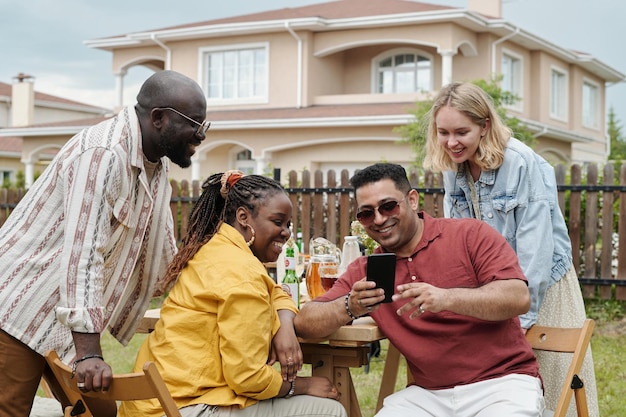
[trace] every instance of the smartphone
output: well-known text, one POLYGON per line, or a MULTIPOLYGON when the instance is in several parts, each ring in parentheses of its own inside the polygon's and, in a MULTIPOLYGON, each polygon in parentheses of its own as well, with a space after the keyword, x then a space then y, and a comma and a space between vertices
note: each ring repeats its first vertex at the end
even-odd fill
POLYGON ((378 254, 373 254, 368 256, 367 261, 367 280, 376 282, 376 288, 383 288, 385 295, 385 299, 381 302, 388 303, 392 302, 392 296, 395 291, 395 275, 396 257, 394 253, 380 253, 378 254))

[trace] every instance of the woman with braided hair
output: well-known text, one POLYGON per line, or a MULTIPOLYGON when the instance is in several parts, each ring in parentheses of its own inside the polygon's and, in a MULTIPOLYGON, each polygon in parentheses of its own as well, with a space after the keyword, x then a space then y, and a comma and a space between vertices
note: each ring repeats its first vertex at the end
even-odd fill
MULTIPOLYGON (((167 279, 175 284, 162 306, 160 319, 138 352, 134 370, 138 372, 147 360, 155 362, 184 417, 217 416, 247 417, 258 416, 278 417, 299 415, 345 417, 347 413, 339 401, 337 390, 326 377, 295 377, 302 366, 303 358, 293 325, 297 309, 290 297, 269 276, 262 263, 276 261, 288 237, 292 214, 292 206, 283 188, 275 180, 259 175, 244 176, 239 170, 208 177, 202 187, 202 193, 191 213, 188 231, 177 254, 169 266, 167 279), (280 371, 273 366, 275 362, 280 362, 280 371)), ((119 410, 122 416, 162 416, 164 413, 157 400, 124 402, 119 410)))

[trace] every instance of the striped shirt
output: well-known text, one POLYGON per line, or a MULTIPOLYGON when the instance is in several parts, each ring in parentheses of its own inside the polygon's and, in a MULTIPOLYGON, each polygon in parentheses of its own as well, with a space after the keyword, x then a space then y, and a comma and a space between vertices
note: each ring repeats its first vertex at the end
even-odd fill
POLYGON ((115 117, 80 132, 66 143, 48 167, 23 198, 0 230, 0 328, 41 354, 53 348, 66 360, 74 354, 71 332, 100 333, 107 328, 124 346, 130 340, 154 293, 158 281, 176 252, 172 215, 169 207, 171 188, 168 179, 169 159, 161 158, 150 181, 145 174, 139 122, 133 107, 126 107, 115 117))

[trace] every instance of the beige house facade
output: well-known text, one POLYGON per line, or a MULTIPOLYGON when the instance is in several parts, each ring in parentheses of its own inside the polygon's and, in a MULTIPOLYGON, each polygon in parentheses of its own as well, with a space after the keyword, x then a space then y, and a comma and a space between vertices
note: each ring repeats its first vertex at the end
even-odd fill
MULTIPOLYGON (((467 8, 448 7, 403 0, 338 0, 301 7, 276 10, 86 41, 86 46, 111 52, 119 107, 134 103, 122 103, 125 75, 133 66, 144 66, 153 70, 172 69, 196 79, 207 95, 208 117, 212 122, 206 141, 198 148, 191 169, 173 168, 172 177, 181 180, 203 179, 215 172, 236 168, 255 173, 268 173, 280 167, 283 182, 289 170, 355 169, 383 160, 410 166, 418 162, 408 144, 402 142, 394 129, 414 120, 410 112, 416 101, 427 99, 450 81, 467 81, 502 76, 501 87, 516 94, 521 100, 507 110, 527 124, 537 137, 536 150, 551 162, 605 162, 609 151, 606 133, 606 85, 624 81, 625 75, 585 53, 568 50, 528 32, 501 17, 501 0, 469 0, 467 8)), ((24 141, 51 141, 59 136, 42 130, 22 129, 24 141)))
POLYGON ((99 121, 111 114, 112 110, 97 107, 51 95, 35 91, 35 77, 24 74, 16 74, 12 84, 0 82, 0 185, 6 181, 15 184, 19 172, 24 174, 26 184, 30 186, 37 174, 42 172, 56 153, 70 137, 85 126, 88 121, 99 121))

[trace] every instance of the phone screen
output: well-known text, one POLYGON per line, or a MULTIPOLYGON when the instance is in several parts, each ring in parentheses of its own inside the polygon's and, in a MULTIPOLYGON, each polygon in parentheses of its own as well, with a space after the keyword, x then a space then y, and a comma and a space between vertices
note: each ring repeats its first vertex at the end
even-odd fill
POLYGON ((381 253, 369 255, 367 261, 367 280, 376 282, 376 288, 383 288, 385 295, 385 299, 381 302, 388 303, 392 302, 392 296, 395 291, 395 274, 396 258, 394 253, 381 253))

